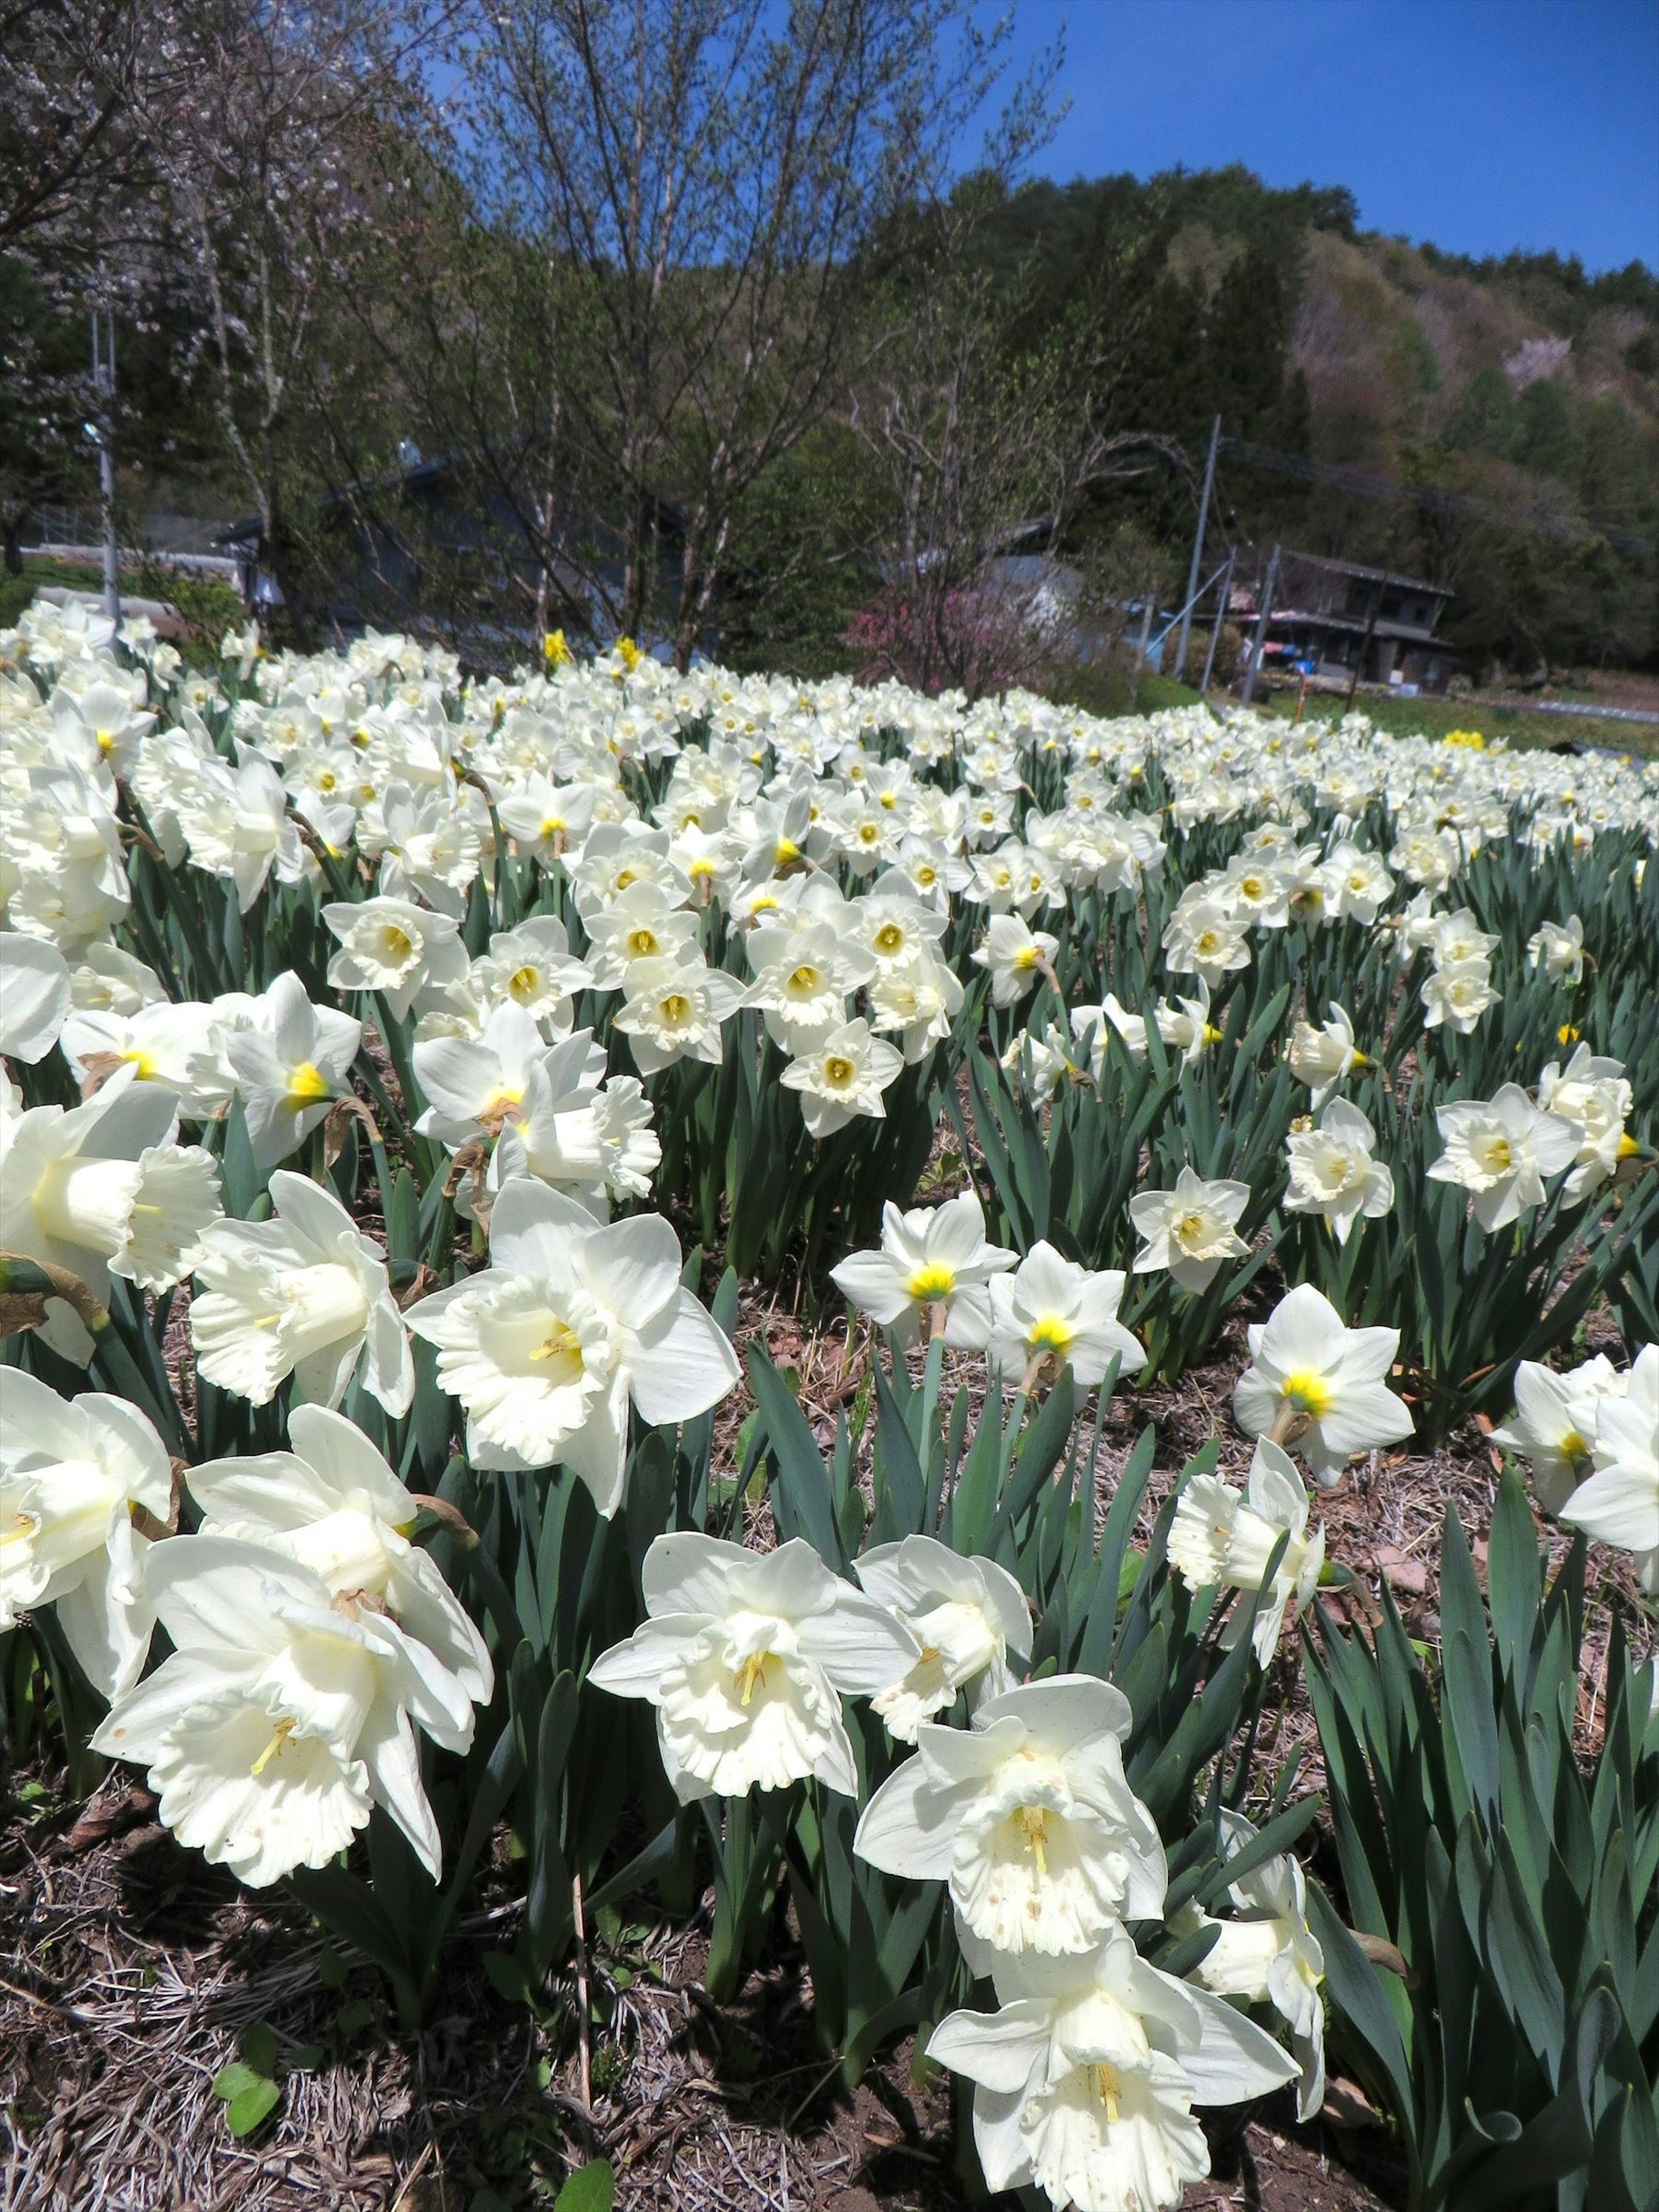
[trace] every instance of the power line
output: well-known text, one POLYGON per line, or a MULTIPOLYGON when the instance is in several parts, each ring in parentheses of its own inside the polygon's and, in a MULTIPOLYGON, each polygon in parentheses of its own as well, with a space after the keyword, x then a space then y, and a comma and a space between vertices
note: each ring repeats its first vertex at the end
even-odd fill
POLYGON ((1555 515, 1535 514, 1520 522, 1513 514, 1480 501, 1431 487, 1404 485, 1394 479, 1357 469, 1322 464, 1231 436, 1223 436, 1221 444, 1248 465, 1328 486, 1359 497, 1391 502, 1408 501, 1426 513, 1480 521, 1512 532, 1537 531, 1576 543, 1595 534, 1618 550, 1639 556, 1654 553, 1654 539, 1611 526, 1577 522, 1555 515))

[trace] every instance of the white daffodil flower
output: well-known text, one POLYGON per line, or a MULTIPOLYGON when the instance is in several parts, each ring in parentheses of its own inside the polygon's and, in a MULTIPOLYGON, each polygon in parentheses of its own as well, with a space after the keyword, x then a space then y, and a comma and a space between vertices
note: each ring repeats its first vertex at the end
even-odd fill
POLYGON ((666 959, 683 965, 694 955, 698 940, 698 916, 678 903, 672 891, 643 880, 629 886, 617 898, 586 918, 590 943, 587 957, 596 988, 634 992, 634 971, 642 963, 666 959))
POLYGON ((538 1022, 528 1011, 508 999, 491 1011, 481 1036, 475 1039, 441 1037, 416 1042, 412 1049, 416 1079, 429 1103, 414 1125, 419 1133, 437 1138, 452 1152, 477 1136, 497 1137, 506 1124, 520 1118, 532 1074, 550 1054, 538 1022))
POLYGON ((349 1094, 349 1070, 362 1041, 362 1023, 333 1009, 313 1005, 300 978, 291 971, 276 978, 260 1002, 259 1026, 228 1033, 225 1048, 240 1090, 255 1166, 265 1171, 291 1155, 325 1116, 335 1099, 349 1094))
POLYGON ((1616 1175, 1621 1163, 1633 1157, 1638 1149, 1624 1127, 1633 1104, 1632 1089, 1620 1060, 1594 1054, 1580 1042, 1565 1065, 1553 1061, 1541 1071, 1537 1087, 1537 1103, 1541 1109, 1573 1124, 1579 1134, 1579 1148, 1562 1191, 1567 1203, 1577 1204, 1616 1175))
POLYGON ((919 944, 903 961, 882 963, 866 991, 872 1025, 878 1032, 897 1036, 906 1064, 915 1065, 926 1059, 936 1045, 947 1040, 965 999, 964 987, 951 969, 924 944, 919 944))
MULTIPOLYGON (((574 1032, 535 1060, 529 1069, 515 1118, 503 1120, 486 1180, 492 1193, 516 1177, 528 1176, 563 1191, 598 1220, 606 1218, 612 1195, 647 1197, 662 1152, 653 1123, 653 1110, 637 1079, 629 1075, 605 1079, 605 1054, 587 1030, 574 1032)), ((472 1210, 464 1186, 462 1212, 472 1210)))
POLYGON ((1559 1519, 1598 1540, 1633 1553, 1641 1587, 1650 1595, 1659 1594, 1659 1345, 1644 1346, 1631 1366, 1624 1395, 1607 1395, 1600 1407, 1591 1451, 1594 1469, 1559 1511, 1559 1519))
POLYGON ((179 792, 175 811, 194 866, 233 883, 241 913, 248 913, 274 867, 282 882, 297 883, 305 872, 306 853, 289 812, 286 793, 270 763, 252 752, 244 754, 236 769, 218 759, 203 761, 194 782, 179 792))
POLYGON ((1053 1382, 1069 1364, 1079 1405, 1091 1388, 1102 1382, 1114 1356, 1120 1360, 1120 1374, 1136 1373, 1146 1363, 1145 1347, 1116 1318, 1127 1279, 1121 1270, 1090 1271, 1066 1259, 1046 1241, 1039 1241, 1013 1273, 995 1274, 985 1287, 992 1316, 987 1348, 988 1362, 1006 1389, 1030 1389, 1053 1382))
POLYGON ((260 1544, 295 1559, 319 1577, 334 1598, 344 1594, 382 1606, 459 1680, 473 1703, 486 1704, 493 1692, 494 1672, 487 1647, 462 1601, 445 1581, 431 1555, 409 1540, 419 1509, 409 1492, 362 1431, 343 1416, 319 1405, 295 1406, 288 1419, 289 1450, 208 1462, 188 1471, 185 1480, 203 1516, 199 1534, 260 1544))
POLYGON ((853 1565, 862 1588, 902 1620, 921 1645, 919 1657, 902 1674, 872 1698, 872 1706, 896 1740, 915 1743, 921 1723, 951 1704, 964 1687, 974 1708, 1014 1686, 1006 1653, 1029 1659, 1032 1633, 1031 1616, 1018 1583, 1007 1570, 982 1557, 964 1558, 937 1540, 918 1534, 866 1550, 853 1565))
POLYGON ((396 1018, 404 1018, 417 994, 436 994, 466 978, 470 963, 455 920, 398 898, 379 896, 357 902, 338 902, 322 908, 322 919, 341 945, 331 959, 326 979, 334 989, 380 994, 396 1018))
POLYGON ((70 967, 55 945, 46 940, 9 932, 0 935, 0 1055, 33 1065, 42 1060, 56 1042, 70 1009, 71 992, 70 967))
POLYGON ((150 1423, 127 1401, 92 1392, 67 1402, 36 1377, 15 1367, 0 1365, 0 1630, 13 1627, 20 1613, 52 1605, 67 1642, 91 1684, 106 1698, 117 1698, 138 1677, 149 1652, 154 1615, 143 1590, 143 1565, 149 1539, 133 1524, 136 1508, 166 1523, 172 1513, 168 1453, 150 1423))
POLYGON ((572 848, 579 848, 591 825, 594 815, 595 793, 592 785, 578 781, 562 787, 556 786, 544 775, 532 773, 498 801, 497 814, 504 830, 514 842, 521 854, 532 854, 544 868, 553 869, 572 848))
POLYGON ((693 1058, 719 1066, 723 1057, 722 1026, 744 1000, 743 987, 726 971, 709 968, 689 951, 682 956, 640 960, 626 970, 626 1002, 612 1017, 612 1027, 629 1036, 634 1060, 642 1076, 650 1076, 682 1058, 693 1058))
POLYGON ((1249 1255, 1249 1245, 1237 1234, 1235 1224, 1250 1199, 1249 1185, 1229 1180, 1207 1181, 1183 1164, 1173 1191, 1141 1192, 1130 1199, 1129 1211, 1135 1230, 1144 1242, 1133 1263, 1133 1272, 1139 1273, 1167 1269, 1182 1289, 1198 1294, 1208 1287, 1226 1259, 1249 1255))
POLYGON ((802 1115, 810 1133, 817 1139, 831 1133, 860 1115, 885 1119, 882 1094, 901 1073, 904 1063, 899 1052, 873 1035, 867 1022, 858 1018, 833 1027, 783 1069, 781 1082, 800 1094, 802 1115))
POLYGON ((174 1095, 179 1112, 191 1121, 210 1119, 223 1112, 235 1088, 235 1074, 227 1055, 228 1025, 216 1004, 161 1001, 140 1006, 128 1015, 112 1011, 72 1011, 64 1022, 58 1043, 78 1083, 88 1087, 121 1066, 132 1066, 139 1081, 161 1086, 174 1095))
POLYGON ((417 795, 403 783, 393 783, 386 789, 381 808, 382 837, 359 838, 368 850, 378 846, 381 861, 380 880, 385 896, 396 899, 419 897, 431 908, 459 922, 465 917, 467 891, 481 869, 482 845, 479 831, 448 790, 436 787, 417 795))
POLYGON ((1428 949, 1435 967, 1443 968, 1488 960, 1500 941, 1496 934, 1481 930, 1474 915, 1467 908, 1433 916, 1428 949))
POLYGON ((1437 969, 1425 979, 1421 992, 1425 1030, 1443 1025, 1456 1035, 1468 1035, 1474 1032, 1480 1016, 1499 1000, 1499 994, 1492 987, 1490 963, 1483 958, 1458 962, 1437 969))
POLYGON ((162 1002, 167 995, 157 975, 145 963, 112 944, 94 944, 83 948, 70 974, 71 1002, 81 1012, 106 1011, 130 1016, 142 1006, 162 1002))
POLYGON ((1234 1413, 1243 1431, 1297 1450, 1322 1486, 1334 1486, 1350 1456, 1407 1437, 1413 1428, 1409 1407, 1385 1386, 1399 1346, 1399 1330, 1386 1328, 1346 1328, 1329 1302, 1310 1285, 1291 1288, 1266 1322, 1249 1325, 1248 1340, 1251 1364, 1240 1376, 1234 1391, 1234 1413))
POLYGON ((1126 1931, 1115 1927, 1091 1954, 1060 1959, 1013 1958, 995 1966, 996 2014, 958 2010, 941 2022, 929 2040, 927 2055, 974 2081, 973 2130, 986 2182, 993 2191, 1036 2185, 1056 2207, 1080 2212, 1174 2212, 1188 2185, 1209 2172, 1208 2147, 1191 2106, 1236 2103, 1265 2094, 1297 2075, 1298 2066, 1272 2039, 1219 1996, 1163 1973, 1140 1958, 1126 1931))
POLYGON ((600 1226, 574 1200, 530 1178, 516 1177, 502 1184, 490 1216, 490 1266, 484 1271, 417 1303, 405 1317, 415 1334, 436 1346, 438 1381, 466 1410, 468 1458, 476 1468, 515 1468, 564 1464, 589 1486, 601 1515, 612 1516, 624 1494, 630 1398, 644 1421, 675 1425, 708 1411, 739 1379, 736 1358, 725 1335, 680 1280, 682 1258, 673 1231, 660 1216, 641 1215, 600 1226))
POLYGON ((1302 1019, 1294 1025, 1288 1060, 1292 1074, 1311 1089, 1311 1110, 1318 1112, 1348 1073, 1371 1065, 1366 1055, 1357 1049, 1352 1018, 1340 1004, 1329 1002, 1329 1020, 1316 1027, 1302 1019))
POLYGON ((1562 925, 1547 921, 1529 939, 1526 949, 1529 965, 1536 969, 1541 967, 1548 981, 1576 987, 1582 980, 1584 963, 1583 924, 1578 915, 1571 915, 1562 925))
MULTIPOLYGON (((138 1081, 137 1069, 123 1067, 82 1106, 67 1110, 54 1104, 0 1115, 0 1249, 64 1268, 81 1279, 99 1304, 108 1306, 112 1273, 149 1291, 167 1289, 190 1271, 198 1239, 221 1214, 218 1166, 204 1149, 177 1145, 177 1102, 171 1091, 138 1081)), ((53 1298, 38 1334, 58 1355, 84 1367, 92 1358, 92 1339, 66 1304, 53 1298)))
POLYGON ((917 1729, 918 1752, 875 1791, 860 1820, 854 1849, 870 1863, 897 1875, 947 1881, 970 1964, 982 1972, 991 1954, 1086 1952, 1119 1919, 1155 1918, 1162 1912, 1168 1872, 1157 1826, 1125 1778, 1121 1747, 1131 1727, 1130 1707, 1120 1690, 1093 1675, 1054 1676, 1005 1692, 978 1705, 969 1731, 922 1720, 917 1729))
POLYGON ((845 1796, 857 1796, 857 1771, 841 1710, 841 1697, 875 1693, 919 1656, 915 1638, 883 1606, 830 1572, 807 1542, 794 1538, 765 1555, 689 1530, 655 1537, 643 1562, 642 1582, 648 1617, 628 1640, 599 1656, 587 1679, 616 1695, 644 1698, 656 1707, 659 1744, 667 1777, 682 1802, 781 1788, 810 1777, 845 1796))
MULTIPOLYGON (((1323 1955, 1308 1925, 1306 1879, 1294 1857, 1280 1854, 1228 1886, 1236 1917, 1216 1920, 1192 1905, 1171 1919, 1171 1930, 1184 1935, 1208 1928, 1218 1930, 1212 1948, 1192 1972, 1195 1983, 1218 1996, 1272 2005, 1286 2024, 1302 2075, 1297 2085, 1297 2116, 1304 2124, 1318 2114, 1325 2095, 1323 1955)), ((1220 1816, 1228 1856, 1235 1856, 1254 1840, 1256 1830, 1243 1815, 1224 1809, 1220 1816)))
POLYGON ((769 1033, 781 1049, 793 1054, 810 1054, 845 1024, 847 997, 873 977, 877 965, 873 954, 844 939, 833 921, 811 921, 805 927, 765 927, 757 928, 749 939, 748 955, 755 978, 743 1002, 763 1012, 769 1033))
POLYGON ((571 955, 566 927, 554 916, 539 915, 491 938, 487 953, 471 963, 471 985, 487 1008, 509 1000, 538 1019, 546 1035, 550 1027, 571 1027, 571 1003, 576 993, 594 982, 591 968, 571 955))
POLYGON ((1249 966, 1251 957, 1243 923, 1217 897, 1201 896, 1179 903, 1167 922, 1163 939, 1166 965, 1172 974, 1197 973, 1212 991, 1227 973, 1249 966))
POLYGON ((1060 941, 1048 932, 1033 932, 1020 916, 1010 912, 992 915, 984 939, 972 952, 973 963, 987 969, 991 980, 991 1003, 997 1007, 1009 1007, 1026 997, 1042 977, 1052 977, 1060 941))
POLYGON ((916 1341, 924 1310, 945 1309, 947 1340, 969 1349, 982 1349, 988 1335, 991 1312, 985 1288, 993 1276, 1016 1265, 1018 1255, 987 1241, 982 1208, 970 1188, 939 1206, 902 1212, 890 1200, 884 1206, 881 1251, 853 1253, 831 1271, 832 1279, 849 1301, 882 1327, 891 1328, 906 1346, 916 1341))
POLYGON ((155 1673, 118 1698, 92 1740, 106 1755, 147 1766, 163 1826, 252 1887, 269 1886, 300 1866, 321 1867, 347 1847, 378 1802, 390 1814, 434 1880, 441 1871, 441 1838, 423 1789, 411 1720, 443 1748, 464 1753, 472 1741, 473 1711, 468 1692, 433 1653, 380 1609, 337 1597, 311 1569, 265 1547, 198 1534, 152 1546, 145 1561, 145 1593, 176 1648, 155 1673))
MULTIPOLYGON (((1170 1563, 1193 1589, 1226 1586, 1247 1595, 1265 1590, 1251 1632, 1258 1664, 1267 1668, 1274 1655, 1289 1603, 1304 1607, 1316 1587, 1325 1556, 1322 1526, 1309 1536, 1310 1499, 1303 1480, 1287 1455, 1277 1444, 1259 1437, 1244 1491, 1241 1492, 1216 1475, 1197 1475, 1182 1489, 1170 1533, 1168 1553, 1170 1563), (1269 1589, 1266 1579, 1272 1553, 1281 1536, 1290 1539, 1269 1589)), ((1244 1612, 1236 1607, 1223 1632, 1223 1644, 1231 1649, 1245 1629, 1244 1612)))
POLYGON ((1437 1107, 1436 1119, 1446 1151, 1427 1168, 1428 1179, 1457 1184, 1471 1193, 1475 1218, 1488 1234, 1516 1220, 1522 1210, 1545 1202, 1546 1180, 1571 1166, 1579 1151, 1579 1130, 1558 1115, 1542 1112, 1517 1085, 1504 1085, 1491 1101, 1461 1101, 1437 1107))
POLYGON ((1317 1214, 1328 1222, 1340 1243, 1346 1243, 1358 1218, 1376 1218, 1390 1212, 1395 1194, 1391 1169, 1373 1158, 1376 1133, 1367 1115, 1346 1101, 1333 1097, 1325 1105, 1316 1129, 1293 1130, 1287 1135, 1288 1184, 1284 1203, 1286 1212, 1317 1214))
POLYGON ((1606 1397, 1625 1395, 1628 1379, 1616 1371, 1605 1355, 1599 1355, 1575 1369, 1558 1374, 1534 1362, 1520 1361, 1514 1378, 1515 1413, 1510 1422, 1492 1431, 1491 1441, 1520 1455, 1528 1462, 1540 1503, 1547 1512, 1557 1516, 1593 1468, 1592 1445, 1598 1431, 1601 1405, 1606 1397))
POLYGON ((387 1412, 399 1417, 409 1409, 414 1389, 413 1364, 403 1322, 390 1291, 384 1249, 359 1234, 350 1217, 332 1194, 291 1170, 277 1170, 270 1180, 275 1217, 261 1223, 220 1220, 202 1237, 193 1267, 198 1285, 189 1307, 191 1342, 202 1375, 217 1386, 259 1406, 270 1401, 282 1381, 292 1375, 295 1401, 337 1406, 355 1373, 387 1412))

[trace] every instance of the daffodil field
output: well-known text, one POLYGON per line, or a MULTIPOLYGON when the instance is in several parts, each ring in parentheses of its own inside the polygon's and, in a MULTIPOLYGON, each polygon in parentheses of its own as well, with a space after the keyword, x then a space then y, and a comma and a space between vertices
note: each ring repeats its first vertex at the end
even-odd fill
POLYGON ((1328 2042, 1384 2120, 1414 2208, 1644 2211, 1659 2189, 1659 1722, 1650 1598, 1659 1570, 1659 768, 1195 709, 1105 722, 1017 694, 986 701, 670 668, 630 645, 485 681, 399 635, 300 659, 234 633, 205 677, 138 623, 37 603, 0 643, 0 1661, 9 1747, 89 1790, 125 1763, 180 1844, 257 1890, 279 1884, 384 1977, 405 2032, 428 2016, 458 1918, 504 1830, 523 1902, 503 1923, 496 1984, 531 2000, 629 1899, 708 1921, 702 1987, 724 2005, 793 1925, 824 2061, 848 2085, 902 2040, 956 2082, 963 2166, 1033 2205, 1154 2212, 1210 2171, 1205 2115, 1289 2087, 1304 2121, 1325 2102, 1328 2042), (1486 1526, 1445 1516, 1437 1643, 1338 1616, 1321 1499, 1471 1429, 1504 1460, 1486 1526), (856 1353, 830 1434, 738 1316, 758 1282, 856 1353), (1225 1362, 1217 1436, 1177 1468, 1151 1425, 1109 1465, 1107 1408, 1225 1362), (1312 1706, 1320 1771, 1263 1750, 1293 1690, 1312 1706), (1580 1663, 1595 1608, 1613 1620, 1591 1680, 1580 1663))

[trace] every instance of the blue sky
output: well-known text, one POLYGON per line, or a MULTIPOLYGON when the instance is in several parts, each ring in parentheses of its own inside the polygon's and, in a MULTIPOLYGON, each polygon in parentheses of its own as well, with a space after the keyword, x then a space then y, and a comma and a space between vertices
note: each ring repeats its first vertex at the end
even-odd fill
POLYGON ((1272 184, 1346 184, 1358 197, 1362 226, 1480 256, 1519 247, 1577 254, 1593 272, 1639 259, 1659 267, 1659 0, 1012 0, 1018 54, 1036 52, 1065 24, 1067 59, 1061 86, 1072 109, 1035 170, 1058 178, 1244 163, 1272 184))

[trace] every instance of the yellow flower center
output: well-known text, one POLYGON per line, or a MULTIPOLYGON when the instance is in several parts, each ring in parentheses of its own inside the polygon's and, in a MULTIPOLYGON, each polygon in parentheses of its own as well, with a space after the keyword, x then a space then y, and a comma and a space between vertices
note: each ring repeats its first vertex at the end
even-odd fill
POLYGON ((1029 1333, 1028 1342, 1033 1353, 1044 1350, 1062 1353, 1070 1343, 1072 1332, 1068 1323, 1056 1316, 1045 1316, 1034 1324, 1029 1333))
POLYGON ((835 1089, 845 1089, 853 1083, 855 1073, 854 1063, 849 1060, 836 1054, 827 1057, 823 1064, 823 1073, 826 1081, 835 1089))
POLYGON ((141 1048, 132 1048, 121 1054, 120 1058, 123 1062, 132 1065, 137 1070, 140 1080, 155 1080, 159 1073, 157 1064, 150 1055, 141 1048))
POLYGON ((624 869, 619 872, 615 880, 614 889, 618 892, 625 890, 636 879, 634 871, 624 869))
POLYGON ((1334 1402, 1334 1396, 1325 1377, 1309 1370, 1295 1370, 1286 1376, 1280 1398, 1297 1410, 1317 1420, 1330 1411, 1334 1402))
POLYGON ((683 994, 671 993, 659 1002, 659 1012, 664 1022, 671 1025, 678 1025, 685 1021, 690 1012, 690 1002, 683 994))
POLYGON ((641 927, 630 933, 626 942, 630 958, 641 959, 651 957, 658 950, 658 942, 653 932, 647 928, 641 927))
POLYGON ((521 1005, 528 1003, 537 994, 538 987, 538 971, 533 966, 525 965, 517 969, 509 979, 508 990, 512 998, 521 1005))
POLYGON ((901 949, 904 941, 904 933, 897 923, 890 921, 878 930, 873 941, 873 948, 882 956, 890 956, 901 949))
POLYGON ((395 926, 389 926, 385 931, 383 938, 383 953, 389 962, 400 963, 410 957, 414 949, 412 940, 404 931, 395 926))
POLYGON ((307 1061, 291 1069, 289 1080, 289 1097, 292 1100, 311 1103, 330 1096, 331 1085, 313 1064, 307 1061))
POLYGON ((909 1296, 921 1302, 931 1303, 948 1297, 954 1287, 954 1270, 941 1262, 927 1263, 910 1276, 907 1286, 909 1296))
POLYGON ((792 991, 805 994, 815 994, 821 981, 819 972, 811 964, 803 963, 792 972, 788 979, 789 987, 792 991))
POLYGON ((1038 950, 1034 945, 1019 947, 1013 956, 1012 964, 1014 969, 1022 971, 1028 971, 1036 964, 1038 957, 1038 950))

